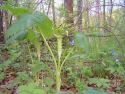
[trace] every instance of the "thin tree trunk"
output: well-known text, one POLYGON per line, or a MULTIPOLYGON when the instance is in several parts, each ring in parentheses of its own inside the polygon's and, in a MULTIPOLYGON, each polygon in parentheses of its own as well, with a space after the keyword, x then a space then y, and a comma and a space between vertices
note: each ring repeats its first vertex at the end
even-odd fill
POLYGON ((85 9, 84 13, 85 25, 86 31, 89 32, 89 1, 88 0, 84 0, 84 11, 85 9))
POLYGON ((78 19, 78 31, 81 32, 84 30, 81 28, 83 28, 82 26, 83 24, 82 23, 82 19, 83 11, 82 13, 83 7, 83 0, 78 0, 77 3, 77 10, 78 14, 77 12, 78 16, 77 15, 78 19))
MULTIPOLYGON (((105 6, 105 0, 103 0, 103 25, 104 29, 106 25, 106 19, 105 6)), ((106 29, 102 30, 105 31, 105 30, 106 29)))
POLYGON ((56 17, 55 12, 55 0, 52 0, 52 7, 53 19, 54 26, 56 26, 56 18, 55 15, 56 17))
POLYGON ((64 0, 64 4, 66 13, 66 22, 69 26, 69 27, 73 26, 74 23, 73 18, 73 0, 64 0))
POLYGON ((125 6, 125 0, 123 2, 124 4, 124 8, 125 6))
MULTIPOLYGON (((4 11, 0 10, 0 43, 4 43, 4 38, 3 25, 3 12, 4 11)), ((0 2, 0 6, 1 6, 3 2, 2 1, 2 0, 0 2)))
POLYGON ((49 3, 48 7, 47 14, 48 15, 50 11, 51 1, 53 0, 50 0, 49 3))
POLYGON ((113 2, 114 1, 110 0, 110 7, 111 5, 110 10, 110 17, 112 17, 113 6, 113 2))
POLYGON ((3 31, 6 32, 9 26, 9 20, 8 16, 9 16, 7 12, 6 11, 3 13, 3 17, 4 27, 3 31))
POLYGON ((89 28, 90 24, 89 13, 90 12, 89 9, 89 2, 90 1, 86 0, 86 2, 87 8, 86 6, 87 10, 86 13, 87 25, 87 32, 91 31, 90 30, 89 28))
POLYGON ((100 0, 96 0, 96 5, 97 17, 97 27, 100 27, 100 0))
POLYGON ((112 30, 112 26, 111 28, 112 24, 112 16, 113 6, 113 2, 114 1, 110 0, 110 5, 111 5, 110 10, 110 14, 109 23, 110 27, 109 28, 111 32, 112 30))

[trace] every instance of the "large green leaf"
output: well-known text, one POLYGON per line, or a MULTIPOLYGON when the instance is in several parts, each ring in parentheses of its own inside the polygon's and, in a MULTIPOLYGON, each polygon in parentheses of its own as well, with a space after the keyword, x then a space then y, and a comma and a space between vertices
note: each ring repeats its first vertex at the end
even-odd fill
POLYGON ((30 28, 32 25, 32 16, 28 14, 26 15, 24 15, 20 18, 22 19, 20 19, 15 23, 11 26, 5 34, 5 36, 8 44, 9 43, 14 43, 12 42, 17 41, 21 39, 23 40, 26 36, 27 32, 26 28, 27 29, 30 28))
POLYGON ((77 34, 76 32, 75 39, 75 45, 80 48, 81 48, 86 51, 90 50, 89 49, 89 42, 87 38, 83 32, 78 32, 77 34))
POLYGON ((28 32, 27 39, 30 40, 33 44, 37 44, 35 43, 38 42, 38 37, 39 37, 37 32, 34 32, 31 28, 28 32))
POLYGON ((49 37, 53 35, 52 25, 52 21, 44 14, 39 12, 37 12, 33 14, 33 21, 34 25, 36 28, 38 32, 42 33, 45 37, 49 37))
POLYGON ((41 33, 47 38, 51 37, 53 35, 52 24, 52 23, 47 16, 42 13, 38 12, 36 13, 30 14, 26 14, 21 17, 18 21, 9 28, 6 34, 6 38, 7 42, 11 43, 11 42, 25 39, 27 35, 27 32, 30 31, 28 30, 33 28, 36 29, 38 33, 41 33))
POLYGON ((10 12, 12 15, 19 16, 29 13, 31 12, 27 9, 23 7, 16 7, 8 5, 4 5, 0 7, 0 9, 10 12))
POLYGON ((27 39, 35 46, 37 51, 37 55, 40 55, 40 46, 39 37, 37 32, 32 31, 32 29, 30 29, 28 33, 27 39))

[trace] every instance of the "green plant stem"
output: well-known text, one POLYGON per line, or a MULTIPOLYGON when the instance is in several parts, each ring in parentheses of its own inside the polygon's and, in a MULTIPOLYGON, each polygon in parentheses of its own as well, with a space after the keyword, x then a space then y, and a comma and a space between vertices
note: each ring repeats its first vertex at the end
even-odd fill
POLYGON ((42 33, 40 33, 43 38, 44 41, 48 49, 49 50, 54 62, 56 68, 57 70, 57 63, 54 55, 51 48, 50 47, 46 40, 46 39, 42 33))
POLYGON ((59 66, 57 70, 56 68, 56 86, 57 94, 60 90, 61 84, 61 72, 59 68, 59 66))
POLYGON ((27 43, 28 47, 29 54, 33 65, 34 61, 33 58, 31 54, 30 47, 29 49, 29 44, 28 45, 27 43))
POLYGON ((41 36, 42 36, 45 43, 47 47, 51 54, 54 61, 56 72, 55 71, 56 79, 56 89, 58 93, 60 91, 61 83, 61 77, 60 73, 61 75, 60 66, 60 58, 58 64, 57 62, 51 48, 50 47, 46 40, 46 39, 42 33, 41 32, 41 36))
MULTIPOLYGON (((52 50, 49 45, 47 41, 46 40, 46 39, 42 33, 40 33, 43 38, 44 41, 53 59, 55 65, 56 71, 55 69, 56 81, 56 89, 58 93, 60 91, 61 83, 61 70, 65 62, 68 58, 74 49, 73 49, 69 52, 61 64, 61 56, 60 55, 62 54, 58 55, 59 57, 58 58, 58 62, 57 62, 55 57, 52 51, 52 50)), ((58 47, 61 47, 60 46, 60 44, 58 43, 58 47)), ((58 50, 58 54, 59 52, 61 50, 58 50)), ((57 41, 59 42, 61 41, 57 41)), ((59 48, 59 49, 60 49, 60 48, 59 48)))
POLYGON ((61 71, 63 66, 65 62, 69 57, 72 52, 73 52, 74 48, 71 49, 71 50, 67 55, 62 62, 60 66, 60 71, 61 71))
MULTIPOLYGON (((31 54, 31 51, 29 47, 29 43, 28 45, 28 49, 32 63, 33 65, 34 63, 34 62, 33 58, 31 54)), ((34 80, 35 80, 38 86, 39 83, 39 79, 38 72, 35 76, 34 80)))
POLYGON ((63 66, 65 62, 68 58, 72 52, 74 50, 72 49, 67 55, 63 61, 61 64, 60 62, 61 61, 59 57, 59 60, 58 65, 56 71, 56 86, 57 94, 60 90, 61 86, 61 71, 63 66))
MULTIPOLYGON (((39 85, 39 73, 36 74, 34 79, 35 79, 37 85, 39 85)), ((28 45, 28 49, 32 63, 33 65, 34 63, 34 62, 33 58, 31 54, 31 51, 29 47, 29 43, 28 45)), ((39 53, 37 49, 37 54, 39 62, 40 62, 40 51, 39 53)), ((42 84, 43 82, 43 76, 42 78, 42 84)))

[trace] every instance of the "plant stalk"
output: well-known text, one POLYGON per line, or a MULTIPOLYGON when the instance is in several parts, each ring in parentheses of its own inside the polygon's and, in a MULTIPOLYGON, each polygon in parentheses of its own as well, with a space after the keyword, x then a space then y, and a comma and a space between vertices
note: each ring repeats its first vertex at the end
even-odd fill
POLYGON ((59 68, 56 70, 56 90, 58 94, 60 92, 61 84, 61 72, 59 68))

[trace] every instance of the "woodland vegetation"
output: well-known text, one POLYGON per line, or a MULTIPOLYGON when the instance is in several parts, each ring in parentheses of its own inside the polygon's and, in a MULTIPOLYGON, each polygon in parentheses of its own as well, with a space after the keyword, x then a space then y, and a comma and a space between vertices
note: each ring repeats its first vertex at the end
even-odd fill
POLYGON ((125 94, 125 0, 0 0, 0 94, 125 94))

